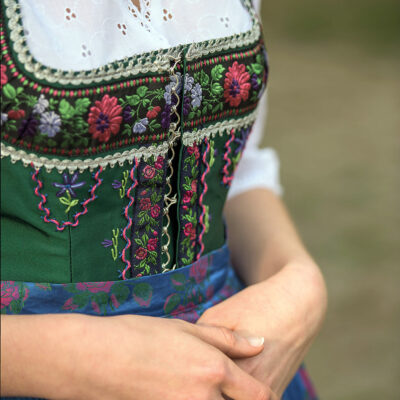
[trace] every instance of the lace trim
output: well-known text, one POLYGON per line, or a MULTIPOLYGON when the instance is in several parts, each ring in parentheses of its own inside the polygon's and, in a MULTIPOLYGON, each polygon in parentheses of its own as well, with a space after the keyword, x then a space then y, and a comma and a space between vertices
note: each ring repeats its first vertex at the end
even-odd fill
POLYGON ((137 149, 133 149, 125 151, 121 153, 117 153, 103 157, 99 157, 92 159, 61 160, 56 158, 52 159, 31 153, 28 153, 23 150, 17 150, 11 146, 7 146, 1 142, 1 158, 8 156, 11 157, 11 162, 21 161, 24 165, 26 167, 33 164, 35 168, 45 167, 46 171, 50 172, 53 168, 57 169, 60 173, 67 170, 71 173, 78 169, 81 172, 87 169, 91 171, 101 166, 105 169, 108 165, 112 168, 118 163, 121 167, 126 160, 132 165, 133 160, 146 159, 152 156, 156 156, 160 155, 164 156, 168 153, 169 145, 168 141, 157 146, 143 147, 137 149))
POLYGON ((243 4, 248 11, 253 23, 252 28, 248 31, 230 36, 206 41, 173 47, 135 55, 107 64, 96 69, 84 71, 70 71, 58 70, 45 66, 33 58, 29 51, 25 38, 19 11, 19 5, 17 0, 4 0, 10 33, 10 38, 19 61, 23 64, 24 68, 38 80, 45 80, 51 83, 79 85, 84 85, 128 77, 134 75, 167 71, 170 67, 170 58, 176 59, 183 50, 187 48, 186 58, 190 61, 216 52, 243 47, 258 41, 261 31, 258 19, 255 11, 251 4, 251 0, 243 0, 243 4))
POLYGON ((213 137, 218 133, 221 137, 225 131, 229 131, 229 132, 233 129, 235 129, 247 127, 253 124, 257 116, 258 109, 257 107, 254 111, 244 117, 236 119, 232 119, 224 121, 219 122, 202 129, 196 130, 189 132, 183 133, 182 141, 185 146, 191 146, 195 143, 200 144, 205 138, 209 139, 213 137))

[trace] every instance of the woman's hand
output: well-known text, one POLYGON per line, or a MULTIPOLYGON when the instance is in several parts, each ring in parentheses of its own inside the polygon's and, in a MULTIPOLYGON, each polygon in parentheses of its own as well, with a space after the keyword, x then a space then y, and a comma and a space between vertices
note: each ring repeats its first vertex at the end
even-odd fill
POLYGON ((128 315, 113 317, 95 317, 76 315, 2 316, 2 395, 45 397, 53 399, 97 399, 164 400, 173 399, 220 400, 225 395, 238 400, 268 400, 268 390, 252 376, 236 365, 232 359, 255 356, 263 350, 263 345, 254 346, 246 339, 228 329, 196 325, 181 320, 144 316, 128 315))
POLYGON ((243 359, 235 359, 236 364, 256 378, 280 397, 295 373, 303 359, 312 341, 318 332, 325 313, 327 302, 325 284, 317 265, 292 263, 287 265, 272 277, 266 280, 248 287, 224 301, 205 311, 197 323, 202 325, 223 326, 245 335, 250 332, 265 337, 264 349, 260 354, 243 359))

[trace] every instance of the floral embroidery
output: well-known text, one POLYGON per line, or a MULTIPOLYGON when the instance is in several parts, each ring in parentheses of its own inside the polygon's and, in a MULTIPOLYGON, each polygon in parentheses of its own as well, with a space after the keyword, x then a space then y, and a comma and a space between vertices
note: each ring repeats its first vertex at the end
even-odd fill
POLYGON ((182 228, 180 233, 179 246, 179 260, 178 265, 189 265, 195 258, 195 250, 197 234, 197 227, 200 213, 198 201, 198 188, 200 173, 200 151, 197 143, 192 146, 187 146, 184 150, 182 159, 180 193, 181 191, 180 210, 180 223, 182 228))
POLYGON ((112 184, 111 184, 114 189, 119 190, 119 195, 121 199, 125 197, 126 191, 126 186, 128 181, 129 175, 129 170, 125 170, 123 173, 123 177, 121 181, 115 180, 114 180, 112 184))
POLYGON ((248 83, 250 76, 248 72, 246 72, 246 66, 235 61, 232 66, 228 68, 225 79, 224 84, 224 94, 225 102, 229 102, 229 105, 233 107, 238 107, 241 102, 247 100, 249 96, 249 91, 251 87, 250 83, 248 83))
POLYGON ((66 191, 70 193, 71 196, 75 198, 77 197, 75 191, 73 190, 85 186, 85 181, 77 182, 79 174, 77 170, 73 175, 72 177, 69 177, 67 173, 63 173, 62 178, 63 176, 63 184, 55 182, 51 183, 56 187, 61 189, 56 193, 56 197, 61 197, 66 191))
POLYGON ((112 240, 106 239, 102 242, 103 247, 107 248, 111 246, 111 254, 114 261, 116 261, 119 256, 118 249, 118 237, 120 236, 119 232, 119 229, 112 229, 112 240))
POLYGON ((93 138, 97 139, 101 142, 106 142, 110 139, 111 135, 115 135, 119 132, 122 119, 121 112, 122 114, 122 107, 116 103, 119 101, 116 97, 109 97, 109 95, 105 95, 101 101, 96 101, 94 106, 90 108, 90 112, 88 117, 89 129, 89 133, 93 135, 93 138))
POLYGON ((132 272, 133 276, 139 276, 159 273, 160 249, 160 236, 162 225, 162 210, 164 198, 164 193, 166 173, 166 163, 162 156, 152 157, 146 162, 139 163, 138 180, 138 185, 136 189, 136 200, 133 220, 132 241, 132 272))

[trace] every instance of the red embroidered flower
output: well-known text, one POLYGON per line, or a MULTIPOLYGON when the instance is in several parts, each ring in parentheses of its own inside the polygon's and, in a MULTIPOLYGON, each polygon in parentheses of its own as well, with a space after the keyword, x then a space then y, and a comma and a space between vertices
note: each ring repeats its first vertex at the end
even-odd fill
POLYGON ((8 76, 7 78, 6 71, 7 67, 5 65, 1 64, 1 71, 0 86, 1 86, 5 85, 8 81, 8 76))
POLYGON ((145 179, 152 179, 155 175, 156 172, 154 167, 150 166, 151 165, 146 165, 146 166, 143 171, 143 175, 145 179))
POLYGON ((18 285, 16 285, 14 281, 2 281, 1 284, 1 309, 7 306, 14 300, 18 300, 20 296, 19 294, 19 290, 18 285))
POLYGON ((158 239, 157 238, 153 238, 148 240, 147 249, 150 251, 155 251, 157 246, 158 239))
POLYGON ((155 107, 147 112, 146 116, 148 119, 152 119, 156 118, 158 114, 161 110, 162 109, 158 106, 155 107))
POLYGON ((196 232, 194 227, 192 223, 186 223, 184 229, 184 234, 190 238, 190 240, 194 240, 196 237, 196 232))
POLYGON ((117 104, 117 97, 109 97, 109 95, 105 95, 101 101, 96 101, 94 106, 90 107, 90 112, 88 117, 89 131, 93 137, 101 142, 106 142, 110 139, 111 135, 115 135, 119 132, 122 119, 121 112, 122 114, 122 107, 117 104))
POLYGON ((155 165, 155 168, 159 170, 163 168, 164 160, 165 159, 161 156, 158 156, 157 160, 156 161, 154 167, 155 165))
POLYGON ((191 190, 194 192, 196 192, 197 188, 197 180, 193 180, 191 184, 191 190))
POLYGON ((157 218, 159 216, 160 212, 160 210, 161 210, 159 205, 158 204, 154 205, 151 209, 151 215, 153 218, 157 218))
POLYGON ((147 249, 146 249, 142 247, 141 247, 137 249, 135 253, 135 257, 140 260, 142 260, 146 258, 147 254, 147 249))
POLYGON ((143 210, 149 210, 151 207, 151 202, 150 198, 144 198, 140 200, 140 209, 143 210))
POLYGON ((193 196, 193 191, 186 191, 184 194, 183 199, 183 203, 189 203, 191 200, 193 196))
POLYGON ((108 293, 110 290, 113 283, 112 281, 107 281, 103 282, 80 282, 76 284, 76 289, 84 291, 88 291, 92 293, 104 292, 108 293))
POLYGON ((225 102, 229 102, 230 107, 238 107, 242 100, 244 101, 248 99, 249 91, 251 87, 251 83, 248 83, 250 76, 248 72, 246 72, 246 68, 244 64, 239 64, 236 60, 232 66, 228 68, 228 72, 226 74, 224 85, 224 94, 225 102))
POLYGON ((10 110, 7 115, 9 119, 17 120, 23 118, 25 115, 25 111, 21 109, 19 110, 10 110))
POLYGON ((195 159, 197 160, 199 158, 200 154, 198 146, 195 144, 192 146, 188 146, 187 149, 189 155, 195 154, 195 159))

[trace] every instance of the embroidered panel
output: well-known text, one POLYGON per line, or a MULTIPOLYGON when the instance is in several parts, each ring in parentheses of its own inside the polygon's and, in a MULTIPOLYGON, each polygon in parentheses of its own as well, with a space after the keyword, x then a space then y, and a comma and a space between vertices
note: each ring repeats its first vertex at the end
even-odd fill
POLYGON ((148 160, 139 163, 137 177, 138 184, 135 189, 136 196, 132 221, 131 240, 132 244, 131 253, 131 258, 132 270, 129 276, 136 277, 160 273, 161 255, 161 240, 163 216, 166 170, 167 164, 163 156, 158 156, 157 158, 153 157, 148 160))

